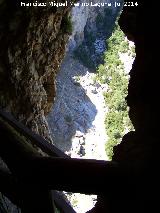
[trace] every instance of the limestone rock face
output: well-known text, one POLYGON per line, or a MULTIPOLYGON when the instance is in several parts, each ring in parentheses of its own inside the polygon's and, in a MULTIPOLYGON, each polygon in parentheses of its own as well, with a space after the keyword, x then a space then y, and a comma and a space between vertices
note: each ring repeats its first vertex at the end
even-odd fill
MULTIPOLYGON (((104 11, 107 7, 108 8, 112 10, 112 16, 113 16, 117 13, 117 9, 114 5, 115 0, 106 0, 96 1, 98 0, 87 1, 89 4, 89 6, 83 6, 84 3, 87 3, 83 0, 80 0, 79 2, 79 6, 77 7, 72 8, 71 15, 72 18, 73 30, 72 34, 69 39, 68 49, 71 50, 72 50, 78 46, 83 42, 85 35, 85 31, 92 32, 92 33, 97 32, 96 19, 98 14, 104 15, 104 11), (97 3, 101 4, 98 6, 90 6, 92 1, 92 5, 94 5, 97 3), (112 5, 110 6, 107 5, 112 5)), ((122 0, 117 0, 117 2, 121 2, 122 5, 122 0)))
MULTIPOLYGON (((43 136, 47 139, 50 140, 47 124, 45 116, 49 111, 54 101, 55 93, 55 85, 54 80, 60 64, 64 56, 66 44, 68 40, 68 30, 67 28, 69 21, 67 17, 71 6, 65 7, 30 7, 20 6, 20 2, 16 1, 12 3, 4 0, 0 2, 0 47, 1 45, 0 54, 0 84, 1 106, 10 111, 17 119, 21 121, 33 130, 43 136)), ((47 0, 43 2, 49 3, 47 0)))
POLYGON ((72 55, 66 54, 60 70, 57 76, 56 81, 57 89, 57 93, 55 101, 53 108, 47 117, 48 123, 52 134, 53 140, 56 146, 64 152, 74 158, 107 159, 105 151, 105 145, 107 138, 104 121, 105 121, 105 115, 107 110, 105 106, 105 102, 103 92, 106 91, 107 85, 101 84, 92 80, 96 77, 95 73, 89 73, 87 68, 72 58, 72 55))
MULTIPOLYGON (((105 107, 103 93, 106 89, 104 85, 96 85, 93 81, 96 75, 89 73, 89 69, 88 69, 75 59, 73 50, 81 44, 85 46, 83 42, 89 33, 95 36, 95 50, 93 54, 95 55, 95 51, 102 53, 104 52, 105 48, 103 44, 107 42, 104 36, 102 41, 96 37, 99 32, 100 34, 97 22, 109 28, 107 28, 103 35, 107 34, 107 32, 112 30, 116 16, 119 10, 114 5, 114 1, 99 1, 99 2, 108 4, 112 3, 110 7, 106 5, 101 7, 95 6, 83 6, 84 0, 79 1, 79 6, 72 7, 71 18, 73 26, 73 30, 71 35, 67 53, 66 54, 59 72, 56 79, 56 99, 53 108, 47 117, 54 143, 57 147, 68 154, 72 157, 79 157, 101 159, 107 159, 105 151, 105 143, 107 139, 104 122, 106 112, 105 107), (108 12, 112 13, 105 16, 106 9, 110 8, 108 12), (103 23, 107 21, 111 24, 103 23), (97 19, 97 16, 102 17, 97 19)), ((88 38, 92 44, 94 47, 94 42, 92 39, 88 38)), ((91 2, 94 4, 98 2, 95 0, 91 2)), ((83 52, 79 53, 83 55, 83 52)))

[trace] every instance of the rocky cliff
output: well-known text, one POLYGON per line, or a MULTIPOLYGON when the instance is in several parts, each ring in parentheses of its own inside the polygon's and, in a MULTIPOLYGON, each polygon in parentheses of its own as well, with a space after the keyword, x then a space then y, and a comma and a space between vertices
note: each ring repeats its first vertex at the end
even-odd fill
MULTIPOLYGON (((105 151, 105 144, 107 140, 105 125, 105 118, 107 110, 103 94, 107 89, 107 85, 96 82, 96 73, 91 73, 89 68, 83 65, 83 63, 80 59, 80 57, 75 57, 75 51, 80 46, 88 48, 85 41, 89 41, 92 46, 97 52, 102 54, 105 50, 105 45, 100 45, 106 43, 106 39, 112 31, 116 16, 119 10, 112 5, 109 9, 111 13, 105 17, 105 13, 107 6, 98 7, 84 6, 74 7, 71 12, 72 16, 73 31, 72 32, 66 54, 56 78, 56 98, 53 107, 47 117, 53 140, 55 145, 64 152, 73 158, 77 158, 100 159, 107 160, 108 158, 105 151), (95 35, 94 41, 87 35, 95 35)), ((96 196, 89 196, 82 194, 67 194, 67 196, 72 204, 72 205, 77 213, 83 213, 90 209, 94 206, 96 200, 96 196)), ((83 51, 79 53, 83 56, 83 51)), ((80 1, 81 4, 85 1, 80 1)), ((95 3, 98 1, 91 1, 95 3)), ((109 3, 111 1, 104 1, 109 3)), ((93 57, 95 54, 94 50, 93 57)))
MULTIPOLYGON (((80 0, 80 6, 78 7, 74 7, 71 12, 72 22, 73 26, 73 30, 72 34, 69 39, 69 44, 68 46, 69 50, 72 50, 76 48, 84 41, 86 32, 90 32, 98 34, 98 27, 96 22, 97 16, 97 15, 101 14, 102 18, 103 16, 104 18, 106 9, 109 9, 111 12, 111 19, 117 14, 117 9, 118 8, 114 7, 114 0, 104 0, 98 1, 96 0, 90 1, 86 1, 90 4, 90 6, 83 6, 81 5, 86 2, 84 0, 80 0), (97 4, 97 6, 91 6, 91 5, 91 1, 92 3, 92 5, 96 5, 94 4, 99 3, 99 7, 97 4)), ((104 19, 100 19, 101 23, 97 23, 100 25, 103 24, 104 19)), ((116 1, 119 2, 123 2, 120 0, 116 1)), ((108 22, 111 20, 107 20, 105 20, 108 22)), ((109 31, 110 31, 110 29, 106 29, 109 31)))
MULTIPOLYGON (((0 54, 0 96, 1 106, 12 113, 18 120, 22 122, 34 131, 41 135, 48 140, 51 141, 49 134, 47 123, 44 116, 49 112, 54 101, 55 93, 55 77, 65 53, 65 49, 68 38, 70 22, 69 17, 70 5, 63 7, 54 7, 50 6, 42 7, 27 6, 21 5, 19 1, 10 1, 0 0, 0 47, 1 45, 0 54)), ((50 1, 45 0, 46 4, 50 1)))
MULTIPOLYGON (((159 62, 156 50, 158 50, 157 40, 158 36, 157 28, 155 28, 151 25, 144 28, 144 19, 148 24, 148 16, 152 24, 157 20, 156 14, 158 14, 156 10, 155 4, 150 4, 145 17, 143 11, 144 4, 140 4, 138 9, 131 7, 125 7, 119 23, 122 29, 131 40, 135 42, 136 48, 136 59, 130 74, 131 76, 128 92, 127 101, 130 108, 130 116, 135 128, 135 132, 131 132, 123 138, 122 144, 117 146, 114 151, 114 160, 121 163, 124 166, 128 166, 138 174, 137 179, 131 179, 130 184, 131 188, 123 181, 124 184, 118 181, 119 186, 118 191, 113 182, 112 189, 115 196, 111 197, 107 190, 105 195, 100 196, 96 208, 91 212, 120 212, 121 210, 124 212, 156 212, 159 208, 159 200, 158 196, 159 190, 159 122, 159 80, 158 76, 159 72, 159 62), (133 193, 136 193, 136 197, 133 197, 133 193)), ((31 126, 33 119, 37 121, 36 114, 33 110, 35 105, 40 113, 41 111, 32 100, 31 95, 26 88, 34 88, 34 83, 28 80, 27 84, 23 84, 23 77, 27 75, 26 79, 34 76, 29 65, 33 63, 33 56, 36 56, 36 46, 34 41, 39 29, 40 33, 38 39, 46 37, 48 42, 40 44, 40 48, 46 58, 47 52, 43 50, 43 45, 50 44, 47 36, 48 30, 48 19, 53 12, 53 18, 60 17, 60 20, 54 19, 56 23, 62 23, 63 17, 66 11, 49 10, 46 14, 42 8, 41 15, 35 8, 30 10, 26 9, 19 10, 17 6, 10 1, 0 0, 0 27, 1 31, 0 38, 0 43, 1 47, 0 54, 0 77, 1 101, 4 107, 8 107, 16 116, 21 115, 23 123, 26 123, 27 118, 31 117, 27 124, 31 126), (17 71, 22 78, 15 78, 17 71), (15 18, 19 15, 18 22, 15 18), (26 61, 32 59, 29 64, 26 61), (23 51, 18 52, 21 48, 23 51), (17 61, 17 66, 14 62, 17 61), (22 68, 23 76, 21 72, 22 68)), ((60 33, 63 27, 63 23, 59 29, 58 25, 54 30, 61 40, 60 47, 65 46, 65 37, 66 33, 60 33)), ((42 100, 37 102, 42 106, 43 115, 47 110, 47 96, 43 104, 42 100)), ((43 78, 39 78, 40 87, 45 82, 43 78)), ((37 90, 33 90, 42 99, 43 96, 41 92, 37 92, 37 90)), ((43 77, 43 71, 39 76, 43 77)), ((52 49, 50 45, 49 50, 52 49)))
MULTIPOLYGON (((90 48, 86 45, 85 40, 88 40, 95 48, 93 56, 95 56, 97 51, 103 54, 106 47, 100 48, 101 45, 97 43, 97 47, 95 44, 99 37, 100 36, 104 43, 106 43, 106 39, 112 31, 116 17, 120 8, 116 8, 113 3, 113 1, 101 1, 111 5, 110 7, 106 5, 101 7, 85 6, 82 5, 84 1, 80 1, 80 6, 74 7, 71 12, 71 18, 73 26, 73 30, 70 39, 66 55, 56 79, 56 83, 57 93, 55 103, 51 111, 48 116, 49 127, 51 129, 53 140, 57 147, 73 157, 80 157, 102 159, 107 159, 105 152, 105 145, 107 138, 105 131, 105 123, 104 125, 106 110, 103 93, 106 89, 107 85, 102 85, 98 83, 94 82, 95 74, 90 72, 88 68, 83 65, 83 61, 80 60, 80 56, 75 58, 75 54, 74 50, 80 46, 90 48), (95 36, 94 42, 89 36, 89 34, 95 36), (110 10, 110 13, 106 15, 106 11, 110 10)), ((98 2, 96 1, 92 1, 93 4, 98 2)), ((83 51, 79 54, 84 55, 83 51)))
POLYGON ((81 61, 83 65, 90 69, 90 71, 95 72, 96 68, 99 64, 103 63, 103 51, 107 48, 106 44, 106 40, 111 35, 116 18, 118 14, 122 7, 122 0, 118 0, 115 7, 115 1, 111 0, 107 0, 99 1, 93 0, 95 1, 88 1, 88 3, 84 3, 84 1, 80 1, 80 6, 72 8, 72 17, 73 31, 67 48, 69 51, 73 51, 76 58, 81 61), (84 4, 88 4, 88 6, 83 6, 84 4))

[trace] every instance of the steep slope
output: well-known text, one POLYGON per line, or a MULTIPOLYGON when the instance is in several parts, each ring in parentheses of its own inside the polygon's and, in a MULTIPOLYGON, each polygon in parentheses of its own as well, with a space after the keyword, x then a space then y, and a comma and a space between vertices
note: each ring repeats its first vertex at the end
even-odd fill
POLYGON ((73 157, 95 158, 98 159, 107 159, 104 145, 106 141, 106 138, 104 122, 106 110, 105 108, 104 101, 103 93, 106 89, 106 85, 102 85, 94 82, 95 74, 89 73, 87 69, 70 55, 67 55, 64 60, 60 71, 57 77, 57 94, 53 109, 49 114, 48 119, 50 128, 53 135, 53 139, 57 147, 61 149, 73 157))
MULTIPOLYGON (((56 73, 64 56, 66 44, 69 36, 69 26, 70 22, 68 17, 69 15, 70 6, 58 8, 54 7, 29 7, 21 6, 19 1, 13 2, 4 0, 0 2, 0 47, 1 45, 0 54, 0 104, 4 109, 8 110, 18 119, 34 131, 46 138, 47 140, 52 141, 51 137, 49 136, 48 125, 44 116, 49 112, 54 101, 55 93, 55 82, 54 82, 56 73)), ((47 3, 49 1, 43 1, 47 3)))
MULTIPOLYGON (((95 82, 96 76, 88 66, 83 66, 88 64, 84 64, 82 58, 79 56, 84 54, 84 52, 78 50, 82 47, 87 48, 88 53, 88 58, 90 58, 98 60, 103 53, 106 47, 105 42, 106 38, 111 34, 115 19, 119 9, 114 7, 110 8, 112 14, 105 16, 105 7, 98 8, 92 7, 74 7, 72 13, 73 31, 67 49, 66 55, 56 79, 56 98, 52 109, 47 118, 53 140, 56 146, 67 154, 74 158, 80 158, 99 159, 108 160, 105 150, 105 145, 107 138, 105 127, 105 115, 107 111, 103 94, 107 89, 107 85, 95 82), (93 41, 89 35, 93 35, 95 34, 93 41), (105 26, 106 20, 110 23, 105 26), (77 50, 79 51, 79 55, 74 52, 77 50), (97 17, 101 17, 101 23, 97 17), (90 49, 90 43, 92 46, 90 49)), ((77 213, 83 213, 92 208, 96 201, 96 196, 89 196, 81 194, 70 194, 66 193, 67 196, 77 213)), ((95 66, 97 62, 95 61, 95 66)))

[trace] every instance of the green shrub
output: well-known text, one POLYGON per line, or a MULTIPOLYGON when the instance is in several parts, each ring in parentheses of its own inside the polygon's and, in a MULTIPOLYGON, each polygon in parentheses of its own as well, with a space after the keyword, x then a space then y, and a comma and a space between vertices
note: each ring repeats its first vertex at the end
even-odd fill
POLYGON ((136 55, 135 51, 135 47, 133 45, 130 49, 131 53, 131 55, 134 59, 136 55))
POLYGON ((127 96, 128 78, 124 71, 124 66, 119 57, 119 52, 124 52, 122 53, 128 52, 129 48, 129 42, 125 41, 125 37, 123 33, 120 29, 117 23, 111 37, 107 41, 107 50, 104 54, 104 64, 99 66, 97 70, 97 78, 100 82, 109 84, 108 85, 109 90, 106 92, 104 94, 106 105, 108 108, 108 112, 106 115, 105 124, 106 128, 106 132, 109 138, 106 144, 106 153, 110 160, 112 159, 113 151, 113 147, 119 143, 125 133, 124 132, 126 128, 131 130, 133 128, 130 120, 128 116, 128 109, 125 100, 126 94, 127 96))
POLYGON ((62 21, 61 26, 64 33, 68 33, 70 36, 72 34, 73 28, 71 18, 72 17, 68 14, 67 14, 63 17, 62 21))
POLYGON ((129 43, 127 41, 123 41, 121 44, 121 45, 119 49, 120 52, 125 53, 129 50, 129 43))

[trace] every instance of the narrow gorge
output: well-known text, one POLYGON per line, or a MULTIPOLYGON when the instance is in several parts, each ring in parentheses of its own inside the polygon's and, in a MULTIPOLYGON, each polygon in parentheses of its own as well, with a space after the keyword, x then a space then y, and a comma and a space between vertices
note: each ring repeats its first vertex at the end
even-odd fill
MULTIPOLYGON (((114 1, 105 1, 104 2, 112 3, 111 7, 104 6, 98 7, 83 7, 85 6, 74 7, 71 12, 72 31, 67 48, 64 59, 56 78, 56 95, 54 103, 50 113, 47 116, 47 120, 54 143, 57 147, 68 155, 73 158, 78 158, 104 160, 110 160, 110 156, 107 156, 106 147, 108 139, 105 122, 108 109, 104 94, 109 91, 109 87, 107 83, 98 77, 99 73, 98 68, 104 64, 104 59, 105 50, 107 53, 107 40, 112 36, 116 21, 122 8, 122 0, 121 3, 121 7, 114 7, 114 1)), ((131 68, 135 56, 131 55, 130 47, 134 48, 134 43, 127 40, 123 33, 121 33, 122 39, 127 46, 120 47, 120 42, 118 45, 117 53, 122 64, 122 70, 127 76, 131 68)), ((96 195, 89 196, 80 194, 66 194, 66 195, 75 209, 77 213, 81 213, 85 212, 93 207, 96 201, 96 195)), ((114 72, 120 72, 114 63, 113 68, 114 72)), ((125 126, 129 129, 129 124, 121 123, 120 126, 125 126)), ((123 132, 122 136, 130 130, 123 132)), ((119 39, 119 38, 115 36, 115 41, 119 39)), ((114 44, 110 47, 114 49, 114 44)), ((109 61, 105 63, 109 66, 109 61)), ((123 115, 124 119, 128 116, 123 115)), ((113 147, 113 143, 109 146, 113 147)), ((121 99, 122 94, 119 94, 121 99)), ((83 0, 79 2, 82 4, 83 0)), ((127 91, 127 84, 125 88, 127 91)))
MULTIPOLYGON (((103 94, 107 89, 107 84, 103 84, 95 80, 96 78, 96 70, 100 63, 103 63, 103 55, 106 48, 106 40, 111 36, 117 15, 121 8, 109 7, 93 7, 79 6, 72 9, 71 15, 72 25, 73 27, 71 36, 70 36, 65 57, 56 78, 56 98, 52 109, 47 118, 54 142, 56 146, 68 154, 72 157, 82 157, 100 159, 107 159, 104 146, 107 139, 104 126, 105 116, 107 110, 103 94)), ((80 1, 81 4, 84 1, 80 1)))
MULTIPOLYGON (((37 7, 29 6, 26 0, 21 7, 20 1, 0 0, 0 110, 7 113, 36 134, 49 145, 54 145, 67 154, 66 158, 58 158, 44 152, 28 138, 20 133, 19 140, 15 140, 17 133, 4 131, 5 121, 1 119, 1 127, 0 156, 4 162, 0 160, 2 171, 0 169, 0 192, 10 199, 15 204, 27 212, 44 212, 41 207, 45 207, 45 211, 49 213, 51 205, 47 202, 55 200, 47 197, 52 190, 62 191, 77 213, 92 212, 107 212, 117 212, 118 208, 126 212, 133 206, 134 212, 140 203, 140 208, 146 207, 146 199, 148 205, 155 203, 158 180, 157 168, 159 163, 158 154, 158 106, 157 102, 158 92, 157 76, 152 76, 148 70, 152 68, 154 51, 152 45, 148 43, 148 49, 144 52, 143 4, 131 6, 129 2, 124 5, 119 21, 118 19, 122 9, 123 1, 103 0, 101 5, 94 0, 92 2, 95 6, 89 6, 81 1, 69 4, 64 7, 37 7), (23 184, 22 190, 16 185, 20 191, 13 197, 9 187, 5 188, 3 182, 6 183, 3 174, 3 167, 7 168, 8 175, 18 183, 23 184), (21 149, 16 150, 17 141, 30 145, 31 149, 35 155, 30 156, 26 151, 21 156, 21 149), (93 166, 103 164, 102 170, 93 171, 93 167, 87 167, 89 159, 96 159, 93 166), (34 182, 37 187, 35 191, 31 187, 34 182), (46 160, 51 167, 44 167, 46 160), (90 195, 80 194, 75 192, 82 192, 90 195), (65 176, 69 182, 65 183, 65 176), (30 204, 34 204, 35 211, 30 204), (62 170, 66 171, 60 176, 62 170), (146 55, 148 60, 143 60, 146 55), (28 180, 33 183, 28 185, 28 180), (70 166, 74 165, 73 171, 70 166), (48 176, 44 175, 49 171, 48 176), (151 169, 151 174, 147 174, 151 169)), ((3 196, 0 196, 0 210, 5 211, 3 196)), ((8 208, 12 209, 13 205, 7 200, 8 208)), ((21 210, 9 210, 16 213, 21 210)), ((149 31, 147 35, 153 37, 149 31)), ((50 4, 48 0, 43 1, 50 4)))

